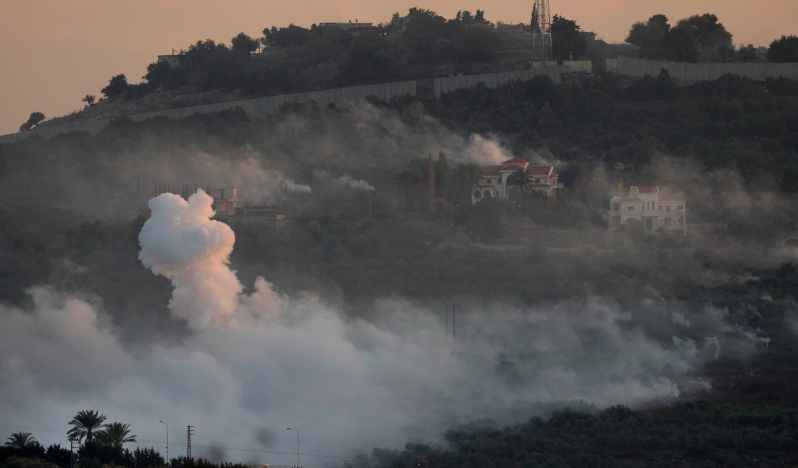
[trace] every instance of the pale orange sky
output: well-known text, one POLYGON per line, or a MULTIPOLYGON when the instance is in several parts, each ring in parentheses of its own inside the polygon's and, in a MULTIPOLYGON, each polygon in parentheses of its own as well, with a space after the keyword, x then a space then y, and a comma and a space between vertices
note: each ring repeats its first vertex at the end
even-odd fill
MULTIPOLYGON (((0 134, 12 133, 34 111, 42 111, 49 119, 80 108, 82 97, 89 92, 98 96, 112 75, 124 73, 130 82, 137 82, 157 56, 206 38, 225 42, 241 31, 259 38, 263 27, 293 23, 304 26, 320 22, 358 20, 362 22, 386 22, 395 11, 404 14, 410 6, 429 8, 448 18, 460 10, 484 9, 489 21, 529 22, 532 0, 461 0, 456 2, 444 0, 396 0, 392 1, 344 0, 226 0, 0 0, 0 134)), ((798 34, 798 0, 679 0, 659 1, 637 0, 551 0, 552 13, 576 20, 582 27, 611 42, 622 42, 631 24, 657 13, 667 14, 672 23, 686 16, 708 12, 715 13, 734 37, 735 44, 766 45, 781 35, 798 34)))

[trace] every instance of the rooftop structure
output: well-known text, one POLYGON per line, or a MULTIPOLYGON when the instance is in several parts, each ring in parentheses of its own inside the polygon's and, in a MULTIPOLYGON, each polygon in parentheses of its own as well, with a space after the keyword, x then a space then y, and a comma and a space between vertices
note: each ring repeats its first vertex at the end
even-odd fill
POLYGON ((373 23, 360 23, 356 20, 354 23, 350 21, 348 22, 331 22, 319 23, 319 26, 331 26, 346 30, 362 28, 370 28, 374 27, 373 23))
POLYGON ((555 190, 563 188, 562 184, 557 182, 559 176, 554 172, 554 166, 548 165, 531 165, 528 161, 518 158, 513 158, 498 165, 481 166, 480 170, 481 182, 472 186, 472 204, 487 197, 509 198, 510 193, 517 189, 508 180, 511 174, 523 169, 529 178, 527 188, 533 191, 540 192, 548 196, 552 196, 555 190))
POLYGON ((681 231, 683 235, 686 234, 687 221, 686 216, 686 198, 675 195, 669 195, 661 193, 658 186, 630 186, 627 197, 620 196, 612 197, 610 201, 609 225, 612 229, 624 225, 639 223, 646 229, 664 229, 672 231, 681 231))

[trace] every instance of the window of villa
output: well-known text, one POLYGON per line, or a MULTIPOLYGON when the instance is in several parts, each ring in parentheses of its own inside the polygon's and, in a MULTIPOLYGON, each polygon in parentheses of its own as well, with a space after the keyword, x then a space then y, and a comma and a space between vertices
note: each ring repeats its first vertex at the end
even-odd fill
POLYGON ((666 207, 666 212, 670 212, 671 211, 671 207, 672 206, 668 205, 666 207))
POLYGON ((682 205, 678 205, 677 207, 677 211, 678 210, 680 211, 684 209, 684 206, 682 205))
POLYGON ((615 203, 614 205, 613 203, 613 207, 614 211, 619 211, 620 209, 620 205, 619 203, 615 203))
POLYGON ((628 211, 634 211, 635 209, 635 207, 633 206, 629 206, 628 209, 628 211))

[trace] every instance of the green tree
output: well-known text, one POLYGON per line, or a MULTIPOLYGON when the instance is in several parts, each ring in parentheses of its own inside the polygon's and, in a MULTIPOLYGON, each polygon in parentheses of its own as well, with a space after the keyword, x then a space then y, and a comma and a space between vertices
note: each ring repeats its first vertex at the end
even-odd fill
POLYGON ((798 36, 783 36, 779 39, 773 41, 770 45, 767 51, 767 60, 770 62, 798 62, 798 36))
POLYGON ((464 199, 465 197, 466 190, 467 188, 470 195, 470 190, 473 185, 477 184, 482 180, 482 176, 480 166, 476 164, 470 163, 468 164, 461 164, 457 166, 454 173, 455 175, 455 180, 460 187, 460 198, 464 199))
POLYGON ((416 165, 412 164, 407 170, 401 172, 394 177, 394 183, 405 191, 406 212, 410 212, 412 201, 412 193, 415 187, 422 182, 423 177, 419 168, 416 165))
POLYGON ((719 22, 717 16, 713 14, 706 13, 702 15, 694 15, 677 22, 675 29, 681 29, 688 33, 693 38, 694 42, 697 47, 732 47, 732 34, 727 31, 723 24, 719 22))
POLYGON ((751 43, 746 46, 740 46, 738 50, 735 53, 735 57, 737 61, 744 62, 755 62, 757 59, 757 50, 751 43))
POLYGON ((581 27, 574 20, 570 20, 555 14, 551 24, 552 48, 554 56, 564 60, 575 58, 582 58, 587 51, 587 42, 580 34, 581 27))
POLYGON ((671 28, 666 15, 658 14, 649 18, 646 23, 640 22, 633 24, 627 37, 626 42, 640 47, 639 56, 642 58, 664 60, 689 61, 697 61, 697 51, 695 43, 694 31, 690 27, 671 28))
POLYGON ((435 168, 436 180, 436 187, 438 187, 441 194, 441 197, 447 199, 448 197, 447 184, 449 172, 449 164, 445 152, 440 151, 437 159, 435 168))
POLYGON ((167 81, 171 68, 170 64, 165 61, 157 61, 147 65, 147 73, 142 78, 147 81, 147 82, 153 90, 163 85, 167 81))
POLYGON ((75 438, 81 441, 85 436, 86 442, 90 444, 93 440, 94 433, 99 429, 101 425, 106 419, 105 415, 100 414, 98 410, 80 410, 68 424, 73 427, 66 434, 71 438, 75 438))
POLYGON ((101 89, 101 91, 106 97, 111 98, 118 97, 130 88, 124 73, 113 77, 109 81, 109 85, 101 89))
POLYGON ((30 130, 38 125, 42 121, 45 119, 45 115, 40 112, 34 112, 30 114, 30 115, 28 120, 24 123, 20 125, 19 130, 22 131, 26 131, 30 130))
POLYGON ((428 191, 430 198, 434 198, 435 194, 435 179, 436 175, 435 168, 435 163, 431 152, 430 151, 428 156, 427 177, 427 181, 428 191))
POLYGON ((11 435, 7 440, 7 442, 3 445, 10 448, 19 449, 24 449, 37 446, 39 445, 38 441, 33 437, 31 433, 25 432, 16 432, 11 435))
POLYGON ((259 45, 259 41, 242 32, 231 39, 232 50, 242 56, 246 59, 250 59, 250 54, 258 49, 259 45))
POLYGON ((522 193, 530 188, 532 178, 527 169, 518 169, 512 173, 508 176, 507 183, 513 188, 518 188, 520 194, 522 193))
POLYGON ((121 449, 124 443, 132 442, 136 442, 136 436, 131 434, 129 424, 124 424, 120 422, 113 422, 103 426, 102 430, 97 432, 97 438, 103 445, 112 447, 117 449, 121 449))
POLYGON ((643 49, 651 49, 660 48, 665 38, 670 31, 670 27, 667 16, 661 14, 657 14, 649 18, 647 22, 638 22, 633 24, 625 41, 628 43, 635 45, 643 49))
POLYGON ((280 28, 274 27, 264 29, 261 41, 265 46, 290 47, 299 46, 311 40, 312 35, 310 30, 290 23, 289 26, 280 28))

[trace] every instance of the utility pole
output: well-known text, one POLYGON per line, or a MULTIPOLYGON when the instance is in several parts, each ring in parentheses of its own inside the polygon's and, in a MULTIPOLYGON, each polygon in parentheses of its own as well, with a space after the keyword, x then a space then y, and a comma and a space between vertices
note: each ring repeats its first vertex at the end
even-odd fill
POLYGON ((192 459, 191 448, 191 436, 195 434, 194 430, 194 426, 189 425, 188 427, 187 425, 187 459, 191 460, 192 459))
POLYGON ((453 345, 454 351, 456 354, 456 304, 452 303, 453 324, 453 345))
POLYGON ((71 445, 71 466, 74 466, 75 462, 76 455, 76 451, 79 450, 80 446, 80 440, 75 437, 71 437, 69 440, 71 445))
POLYGON ((164 422, 162 421, 158 421, 161 423, 165 425, 166 427, 166 459, 167 465, 168 467, 170 461, 169 454, 169 436, 168 425, 164 422))
POLYGON ((300 460, 300 444, 299 431, 295 429, 291 428, 287 428, 288 431, 295 431, 297 434, 297 467, 295 468, 299 468, 301 467, 300 460))

